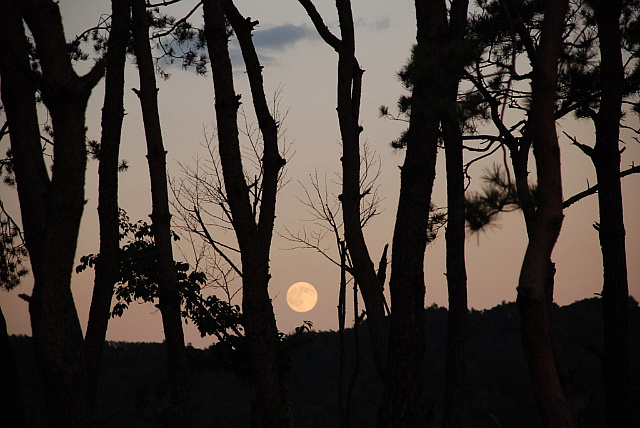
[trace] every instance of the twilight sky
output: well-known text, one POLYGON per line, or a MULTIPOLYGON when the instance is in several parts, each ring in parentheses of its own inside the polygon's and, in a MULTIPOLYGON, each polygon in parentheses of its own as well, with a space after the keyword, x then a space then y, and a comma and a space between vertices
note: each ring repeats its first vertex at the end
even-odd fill
MULTIPOLYGON (((328 184, 330 195, 340 194, 335 178, 340 168, 340 138, 335 108, 337 54, 318 37, 308 17, 296 0, 235 1, 241 13, 261 22, 253 37, 264 67, 265 90, 268 95, 280 91, 280 112, 288 111, 284 124, 286 140, 290 147, 286 173, 287 183, 278 195, 276 229, 272 249, 270 290, 280 331, 289 332, 306 320, 312 321, 316 330, 337 329, 337 304, 339 269, 313 250, 295 249, 277 233, 319 230, 299 198, 304 198, 303 184, 310 189, 310 175, 315 174, 328 184), (306 313, 296 313, 286 305, 286 291, 291 284, 304 280, 314 285, 319 295, 317 307, 306 313)), ((399 187, 399 168, 405 156, 392 150, 388 143, 399 135, 405 125, 378 118, 378 105, 394 106, 403 89, 395 74, 405 63, 415 37, 415 19, 412 1, 353 0, 353 11, 356 24, 357 58, 365 70, 361 114, 362 138, 380 160, 379 194, 383 197, 379 216, 375 217, 365 231, 372 258, 377 262, 385 244, 391 242, 399 187)), ((184 176, 180 165, 194 165, 196 158, 205 156, 204 132, 211 134, 215 125, 212 76, 196 76, 194 70, 183 70, 178 64, 165 66, 172 78, 158 81, 160 109, 170 177, 178 179, 184 176)), ((519 271, 526 245, 526 237, 521 213, 502 214, 495 226, 482 233, 467 237, 467 263, 469 306, 481 310, 515 298, 519 271)), ((562 306, 602 291, 601 256, 597 233, 591 225, 599 219, 595 195, 567 208, 560 238, 552 256, 557 265, 555 301, 562 306)), ((146 150, 139 103, 131 88, 139 87, 136 67, 129 61, 127 68, 125 115, 121 157, 129 162, 130 170, 120 175, 120 204, 132 220, 147 219, 151 209, 146 150)), ((623 178, 630 292, 640 298, 640 216, 640 176, 623 178)), ((133 304, 121 319, 111 319, 108 340, 163 341, 160 313, 150 304, 133 304)), ((561 140, 565 199, 596 182, 593 165, 565 136, 561 140)), ((60 0, 67 39, 98 23, 101 13, 110 13, 109 1, 60 0)), ((426 248, 426 304, 447 305, 444 254, 444 233, 426 248)), ((86 204, 77 256, 97 252, 97 161, 90 161, 87 173, 86 204)), ((12 293, 0 292, 0 300, 11 334, 31 334, 27 303, 17 297, 18 293, 30 294, 32 283, 29 278, 12 293)), ((93 282, 93 270, 73 276, 72 287, 83 329, 86 325, 93 282)), ((88 138, 99 140, 103 84, 93 91, 87 116, 88 138)), ((560 136, 564 130, 584 143, 593 144, 593 126, 587 121, 564 120, 557 123, 560 136)), ((232 44, 237 92, 242 94, 247 115, 251 121, 250 95, 238 47, 232 44)), ((447 206, 443 155, 440 151, 433 201, 439 207, 447 206)), ((316 5, 332 31, 339 36, 334 2, 317 0, 316 5)), ((622 169, 640 160, 640 145, 626 134, 626 149, 622 156, 622 169)), ((0 195, 15 219, 20 217, 14 190, 2 185, 0 195)), ((501 161, 501 155, 473 167, 471 189, 479 189, 484 168, 501 161)), ((208 346, 212 339, 201 339, 194 326, 186 325, 186 340, 197 346, 208 346)), ((185 1, 185 5, 168 10, 177 18, 194 6, 196 1, 185 1)), ((175 251, 177 257, 191 257, 190 247, 183 245, 175 251)), ((322 244, 329 254, 337 255, 330 236, 322 244)), ((218 235, 220 239, 231 243, 232 233, 218 235)), ((194 23, 201 21, 201 11, 194 13, 194 23)), ((6 150, 8 142, 4 138, 1 150, 6 150)), ((81 65, 78 72, 86 72, 86 65, 81 65)))

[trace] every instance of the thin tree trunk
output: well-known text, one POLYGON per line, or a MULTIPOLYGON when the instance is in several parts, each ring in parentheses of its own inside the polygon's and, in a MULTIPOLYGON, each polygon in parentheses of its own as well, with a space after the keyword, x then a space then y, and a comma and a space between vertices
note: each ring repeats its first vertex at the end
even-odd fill
POLYGON ((119 263, 118 256, 119 246, 118 168, 121 133, 124 114, 123 100, 124 94, 124 74, 127 44, 129 39, 130 23, 130 9, 129 0, 112 0, 111 32, 108 40, 106 60, 105 97, 102 112, 102 134, 98 169, 99 177, 98 214, 100 226, 100 242, 99 259, 95 268, 95 280, 85 340, 85 347, 91 403, 95 404, 102 356, 110 312, 114 286, 118 279, 119 263))
POLYGON ((151 215, 153 232, 157 254, 159 307, 161 312, 167 348, 167 367, 172 403, 174 408, 170 416, 169 425, 177 427, 192 427, 188 385, 189 374, 181 315, 181 298, 179 293, 173 256, 166 168, 166 154, 163 143, 158 107, 156 80, 149 39, 149 28, 144 0, 133 0, 132 12, 134 46, 140 78, 140 89, 135 91, 141 103, 147 146, 147 154, 151 183, 152 209, 151 215))
POLYGON ((362 198, 360 184, 360 166, 361 160, 359 138, 362 129, 358 123, 362 77, 363 71, 359 66, 355 58, 355 35, 350 1, 336 1, 342 39, 338 62, 337 109, 343 146, 342 163, 342 191, 340 198, 343 209, 345 239, 353 265, 354 277, 359 285, 366 308, 370 328, 372 349, 378 372, 383 375, 386 366, 387 332, 384 309, 384 301, 381 286, 378 281, 374 265, 369 253, 362 230, 360 206, 362 198))
POLYGON ((465 211, 463 157, 462 135, 457 120, 443 122, 447 176, 447 192, 448 210, 446 236, 446 265, 449 302, 445 383, 444 426, 450 428, 463 427, 465 385, 465 356, 466 324, 468 312, 467 299, 467 281, 465 257, 465 211))
POLYGON ((346 288, 347 282, 346 273, 346 246, 344 241, 338 241, 341 265, 340 266, 340 281, 339 294, 338 313, 340 354, 339 363, 338 392, 338 398, 341 428, 349 428, 350 422, 348 403, 348 394, 345 398, 346 356, 345 319, 346 317, 346 288))
POLYGON ((620 0, 608 1, 597 0, 593 3, 598 30, 601 60, 601 89, 602 97, 599 111, 594 119, 596 130, 596 141, 592 156, 596 171, 599 189, 598 194, 600 221, 598 232, 602 251, 604 278, 602 295, 604 330, 604 354, 603 371, 606 399, 606 418, 609 427, 623 428, 632 426, 629 384, 628 311, 629 290, 628 285, 625 240, 625 232, 620 175, 619 133, 624 82, 624 66, 620 47, 621 39, 619 24, 622 5, 620 0))
POLYGON ((346 418, 350 426, 353 404, 353 398, 355 386, 360 372, 361 362, 362 361, 360 345, 360 324, 364 316, 360 314, 360 312, 358 301, 358 293, 359 285, 355 279, 353 282, 353 306, 354 324, 353 329, 354 351, 354 359, 353 370, 349 380, 346 396, 346 418))
POLYGON ((261 68, 251 40, 251 31, 257 22, 245 21, 230 0, 205 0, 204 5, 205 33, 207 40, 214 84, 215 103, 220 155, 226 193, 233 225, 241 252, 243 287, 243 325, 258 388, 252 406, 251 427, 288 428, 294 426, 290 407, 286 374, 277 359, 276 348, 279 338, 272 304, 268 293, 269 273, 269 257, 275 210, 278 173, 284 162, 278 153, 277 140, 277 127, 267 108, 262 81, 261 68), (225 12, 238 37, 249 77, 255 110, 264 139, 262 198, 259 220, 256 224, 243 171, 237 123, 237 112, 240 97, 235 93, 232 68, 229 56, 227 29, 225 23, 225 12))
POLYGON ((362 129, 359 123, 359 114, 363 71, 355 58, 355 33, 350 0, 336 0, 342 39, 339 39, 330 32, 310 0, 299 0, 300 4, 305 8, 319 34, 338 54, 337 110, 343 147, 342 162, 342 193, 339 198, 342 204, 345 239, 353 267, 353 274, 359 285, 366 309, 371 340, 371 349, 378 372, 383 379, 387 363, 388 323, 385 318, 384 298, 381 285, 378 280, 373 262, 368 251, 362 230, 360 206, 362 197, 360 186, 360 154, 359 137, 362 129))
MULTIPOLYGON (((459 82, 463 72, 462 64, 451 60, 447 75, 449 79, 446 86, 448 93, 445 98, 445 111, 441 123, 445 148, 447 179, 447 202, 448 208, 446 236, 446 265, 449 302, 445 377, 444 428, 459 428, 463 427, 465 400, 465 357, 466 325, 468 313, 467 298, 467 280, 465 254, 465 186, 462 132, 458 118, 457 98, 459 82)), ((451 5, 448 36, 449 46, 463 46, 468 6, 468 0, 456 0, 451 5)), ((462 55, 462 50, 453 50, 457 55, 462 55)))

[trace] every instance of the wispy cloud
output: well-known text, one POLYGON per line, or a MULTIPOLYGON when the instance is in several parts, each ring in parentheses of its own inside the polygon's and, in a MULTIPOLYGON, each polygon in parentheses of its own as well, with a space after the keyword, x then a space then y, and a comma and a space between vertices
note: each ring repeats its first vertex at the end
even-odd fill
POLYGON ((391 25, 391 21, 389 17, 382 17, 374 21, 371 21, 367 19, 363 18, 358 18, 355 22, 356 26, 362 28, 369 28, 380 31, 389 29, 391 25))
POLYGON ((385 30, 390 28, 390 17, 386 17, 376 20, 374 24, 374 28, 377 30, 385 30))
POLYGON ((280 51, 297 43, 298 42, 315 36, 315 32, 310 30, 306 25, 298 26, 290 24, 285 24, 280 26, 274 27, 264 30, 258 30, 253 33, 254 37, 253 38, 256 48, 261 49, 268 49, 280 51))

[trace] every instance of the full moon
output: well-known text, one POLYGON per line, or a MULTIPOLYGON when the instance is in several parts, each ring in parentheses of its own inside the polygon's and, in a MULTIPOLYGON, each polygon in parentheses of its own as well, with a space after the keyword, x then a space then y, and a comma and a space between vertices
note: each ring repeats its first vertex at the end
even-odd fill
POLYGON ((307 312, 314 308, 318 299, 318 295, 316 290, 313 285, 305 282, 297 282, 291 286, 288 290, 286 298, 288 304, 295 312, 307 312))

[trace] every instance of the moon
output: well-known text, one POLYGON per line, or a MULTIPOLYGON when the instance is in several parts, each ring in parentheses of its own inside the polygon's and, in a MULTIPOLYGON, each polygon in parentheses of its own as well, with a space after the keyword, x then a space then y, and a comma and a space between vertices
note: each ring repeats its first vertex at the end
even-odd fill
POLYGON ((307 312, 314 308, 318 299, 318 294, 314 286, 306 282, 297 282, 288 289, 286 297, 287 302, 291 309, 297 312, 307 312))

